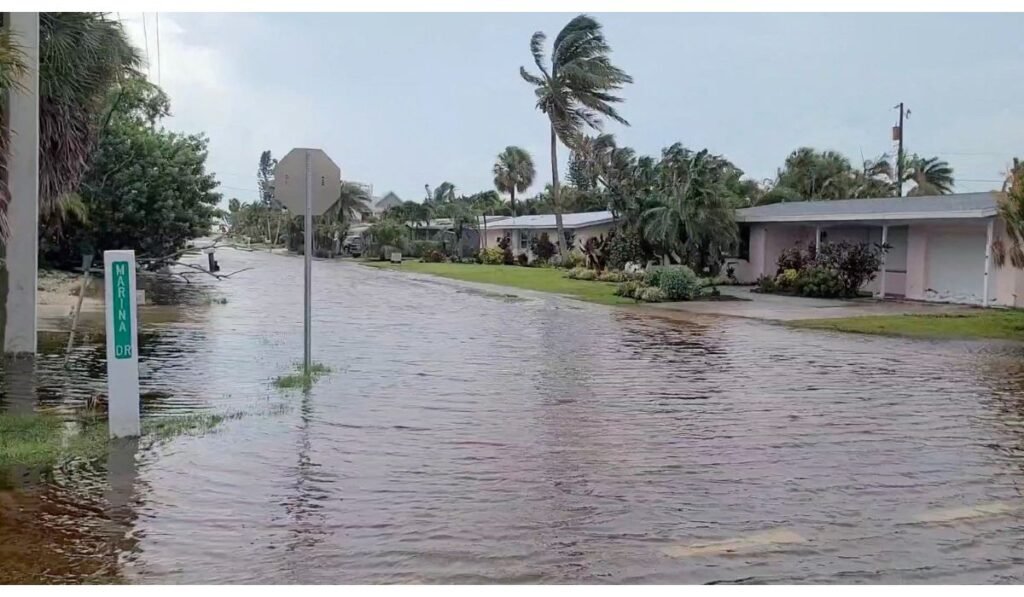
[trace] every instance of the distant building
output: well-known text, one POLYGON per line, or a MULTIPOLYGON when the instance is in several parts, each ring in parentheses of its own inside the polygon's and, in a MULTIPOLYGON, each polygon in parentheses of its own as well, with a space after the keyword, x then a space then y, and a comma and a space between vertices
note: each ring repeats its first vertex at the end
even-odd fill
POLYGON ((373 214, 378 216, 388 209, 402 204, 404 201, 393 192, 390 191, 382 197, 378 198, 374 198, 372 206, 373 214))
MULTIPOLYGON (((532 259, 531 241, 546 233, 551 243, 557 243, 558 239, 555 215, 550 214, 504 217, 495 221, 488 220, 488 227, 483 244, 484 248, 497 246, 500 239, 506 236, 510 237, 513 254, 525 253, 532 259)), ((611 211, 563 213, 563 227, 570 240, 571 248, 579 248, 591 237, 606 236, 615 227, 615 219, 611 211)))

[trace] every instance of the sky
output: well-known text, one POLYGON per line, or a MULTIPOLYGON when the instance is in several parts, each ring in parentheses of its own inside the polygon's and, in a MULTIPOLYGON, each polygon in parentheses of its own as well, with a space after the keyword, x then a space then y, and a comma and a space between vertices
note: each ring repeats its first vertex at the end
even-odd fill
MULTIPOLYGON (((425 186, 453 182, 460 194, 493 189, 492 167, 497 154, 510 144, 530 151, 538 170, 531 195, 551 181, 547 120, 536 108, 532 87, 519 77, 519 66, 533 67, 528 41, 536 30, 547 32, 550 41, 574 15, 562 13, 473 14, 253 14, 117 13, 132 38, 148 58, 148 73, 171 97, 172 115, 162 123, 171 130, 205 133, 210 139, 208 166, 219 178, 224 199, 255 200, 257 159, 265 148, 280 158, 292 147, 321 147, 340 166, 343 179, 372 184, 378 197, 391 190, 403 199, 421 201, 425 186)), ((906 151, 945 159, 953 166, 957 193, 998 188, 1013 155, 1024 156, 1024 14, 615 14, 594 14, 604 26, 614 62, 636 80, 623 90, 620 112, 632 126, 609 123, 604 130, 642 154, 654 155, 675 142, 725 155, 754 179, 772 178, 788 153, 800 146, 839 150, 857 164, 892 150, 891 132, 901 100, 911 111, 904 130, 906 151)), ((568 151, 559 149, 563 177, 568 151)))

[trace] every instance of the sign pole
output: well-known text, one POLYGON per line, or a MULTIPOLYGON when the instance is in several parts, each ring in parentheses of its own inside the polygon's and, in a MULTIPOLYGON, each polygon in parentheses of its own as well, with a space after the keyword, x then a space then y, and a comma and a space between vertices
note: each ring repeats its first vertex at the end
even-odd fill
POLYGON ((136 268, 134 251, 128 250, 104 251, 108 391, 108 417, 110 437, 137 437, 141 434, 137 328, 136 268))
POLYGON ((311 366, 311 269, 313 246, 313 234, 312 195, 313 195, 311 158, 310 151, 305 150, 305 167, 306 183, 305 194, 304 257, 305 274, 304 279, 304 374, 309 377, 311 366))

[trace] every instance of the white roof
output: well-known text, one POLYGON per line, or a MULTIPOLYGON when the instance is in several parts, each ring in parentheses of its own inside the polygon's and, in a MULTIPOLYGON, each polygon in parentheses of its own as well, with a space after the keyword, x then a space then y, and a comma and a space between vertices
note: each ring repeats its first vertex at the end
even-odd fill
POLYGON ((798 201, 772 204, 737 210, 736 221, 750 223, 781 222, 889 221, 902 220, 968 219, 993 217, 997 212, 997 192, 980 192, 934 196, 877 198, 822 201, 798 201))
MULTIPOLYGON (((555 214, 544 214, 542 215, 533 215, 509 217, 489 225, 490 229, 552 229, 556 227, 555 214)), ((568 213, 562 215, 563 227, 573 229, 611 223, 615 219, 611 211, 568 213)))

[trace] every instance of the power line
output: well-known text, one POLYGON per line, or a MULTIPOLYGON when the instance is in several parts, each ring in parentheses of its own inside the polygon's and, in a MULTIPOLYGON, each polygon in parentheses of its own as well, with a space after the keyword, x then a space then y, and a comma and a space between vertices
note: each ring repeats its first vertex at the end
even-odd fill
POLYGON ((156 20, 156 37, 157 59, 158 85, 161 85, 161 78, 162 72, 161 63, 160 40, 159 13, 158 11, 155 16, 156 20))

